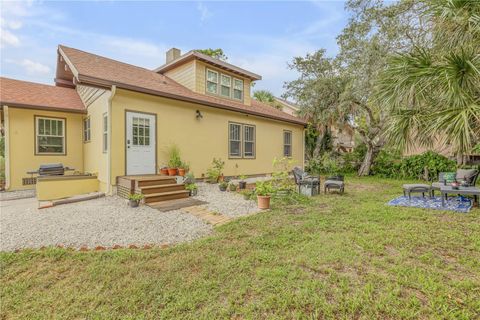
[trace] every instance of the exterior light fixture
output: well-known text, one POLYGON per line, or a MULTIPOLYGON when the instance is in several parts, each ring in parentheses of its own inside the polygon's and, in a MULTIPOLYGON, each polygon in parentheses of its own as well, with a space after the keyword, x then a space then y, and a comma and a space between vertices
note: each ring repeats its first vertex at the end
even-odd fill
POLYGON ((201 110, 196 110, 196 119, 199 120, 203 118, 203 116, 201 112, 199 111, 201 110))

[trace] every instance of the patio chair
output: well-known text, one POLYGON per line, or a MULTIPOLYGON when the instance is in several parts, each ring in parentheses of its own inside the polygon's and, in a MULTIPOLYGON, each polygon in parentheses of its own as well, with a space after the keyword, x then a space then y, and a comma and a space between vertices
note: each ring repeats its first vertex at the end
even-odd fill
POLYGON ((311 176, 309 175, 300 168, 299 167, 295 167, 292 171, 295 181, 295 183, 298 187, 298 192, 302 194, 302 187, 310 188, 312 195, 316 190, 316 194, 320 194, 320 177, 315 176, 311 176))
MULTIPOLYGON (((471 186, 475 186, 479 175, 479 171, 475 169, 457 169, 455 176, 455 179, 466 180, 470 187, 471 186)), ((439 190, 443 186, 448 184, 445 180, 445 176, 446 172, 440 172, 439 175, 438 182, 433 182, 431 186, 431 193, 433 198, 435 190, 439 190)))

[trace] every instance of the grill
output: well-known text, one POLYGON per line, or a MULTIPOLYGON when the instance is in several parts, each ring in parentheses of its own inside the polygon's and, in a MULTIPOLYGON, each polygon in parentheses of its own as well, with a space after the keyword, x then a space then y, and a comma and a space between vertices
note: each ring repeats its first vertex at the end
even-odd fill
POLYGON ((66 170, 67 171, 71 171, 75 170, 73 168, 65 167, 60 163, 54 163, 50 164, 44 164, 40 165, 39 169, 35 171, 30 171, 26 173, 31 174, 37 174, 40 176, 57 176, 64 175, 66 170))

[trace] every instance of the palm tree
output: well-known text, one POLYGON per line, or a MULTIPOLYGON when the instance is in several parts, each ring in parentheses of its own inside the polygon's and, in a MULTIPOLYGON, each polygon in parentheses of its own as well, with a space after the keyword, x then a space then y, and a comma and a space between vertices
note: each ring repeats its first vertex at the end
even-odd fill
MULTIPOLYGON (((415 46, 410 52, 394 55, 390 60, 380 82, 378 99, 388 107, 393 107, 390 128, 386 133, 393 144, 407 149, 417 143, 429 147, 435 138, 443 137, 455 147, 457 155, 461 156, 471 151, 480 140, 480 1, 456 0, 434 1, 425 1, 427 9, 423 14, 431 25, 431 33, 430 42, 415 46)), ((463 157, 457 157, 459 162, 463 161, 463 157)))
POLYGON ((254 99, 269 105, 277 109, 282 110, 282 104, 278 103, 273 93, 267 90, 255 90, 253 94, 254 99))

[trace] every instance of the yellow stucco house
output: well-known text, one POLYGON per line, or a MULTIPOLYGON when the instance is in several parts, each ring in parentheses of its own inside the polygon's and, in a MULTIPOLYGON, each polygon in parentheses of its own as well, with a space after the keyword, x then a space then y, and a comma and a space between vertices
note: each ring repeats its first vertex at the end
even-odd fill
POLYGON ((272 172, 272 158, 287 156, 293 158, 299 166, 303 165, 305 124, 303 120, 251 99, 251 83, 262 78, 254 73, 194 51, 182 55, 175 47, 167 52, 166 64, 153 71, 61 45, 58 49, 55 85, 46 85, 4 78, 0 78, 1 89, 0 94, 1 116, 5 136, 6 170, 6 190, 33 188, 29 172, 46 163, 61 163, 79 172, 92 173, 97 177, 100 190, 109 194, 115 193, 118 176, 156 174, 168 161, 165 150, 174 143, 180 148, 182 159, 190 163, 191 170, 199 179, 205 174, 214 157, 225 161, 225 176, 268 174, 272 172))

